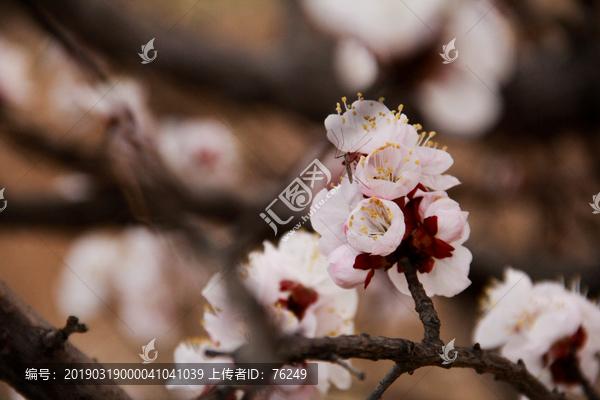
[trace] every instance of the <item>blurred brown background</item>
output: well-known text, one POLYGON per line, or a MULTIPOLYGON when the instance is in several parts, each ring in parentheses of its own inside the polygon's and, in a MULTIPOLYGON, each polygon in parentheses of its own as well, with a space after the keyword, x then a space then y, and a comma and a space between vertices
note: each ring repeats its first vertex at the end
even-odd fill
MULTIPOLYGON (((272 197, 267 197, 324 134, 322 122, 344 95, 352 99, 359 89, 367 99, 383 96, 390 107, 402 103, 410 120, 438 133, 437 139, 448 148, 456 163, 449 172, 464 183, 449 192, 469 214, 472 234, 466 245, 475 255, 471 268, 472 287, 454 299, 434 299, 443 323, 442 340, 468 346, 478 313, 477 297, 490 277, 499 277, 507 264, 526 271, 535 279, 580 278, 593 296, 600 292, 600 215, 592 215, 592 196, 600 191, 600 87, 600 23, 597 2, 558 1, 554 0, 492 3, 472 2, 482 19, 479 28, 484 30, 487 12, 503 19, 510 29, 513 64, 495 87, 473 72, 486 61, 484 48, 470 48, 470 66, 449 67, 437 55, 454 34, 451 22, 463 3, 439 9, 439 21, 425 45, 407 44, 416 48, 397 56, 372 55, 380 66, 371 83, 360 89, 336 67, 336 37, 311 19, 302 3, 287 1, 184 0, 143 2, 134 0, 77 3, 66 0, 45 4, 45 17, 55 22, 85 55, 72 54, 39 23, 34 2, 5 2, 1 6, 0 104, 2 108, 0 155, 0 183, 9 206, 0 215, 0 278, 51 324, 62 327, 67 315, 58 305, 61 279, 74 241, 89 232, 101 232, 119 243, 122 233, 142 220, 168 244, 164 263, 163 298, 155 307, 164 308, 164 328, 156 341, 162 363, 172 360, 172 349, 184 338, 203 334, 199 323, 204 304, 199 295, 210 274, 209 265, 219 267, 219 257, 196 252, 176 232, 190 226, 145 213, 156 203, 169 207, 167 188, 153 186, 153 200, 139 195, 135 188, 144 185, 130 152, 137 144, 119 142, 110 124, 121 100, 140 110, 137 123, 145 129, 136 140, 159 149, 180 126, 169 130, 169 120, 211 119, 228 136, 206 151, 202 148, 216 132, 186 146, 198 146, 202 158, 193 165, 179 168, 177 157, 162 154, 161 160, 187 188, 203 198, 221 192, 238 201, 267 206, 272 197), (479 129, 468 133, 459 120, 435 120, 427 116, 436 111, 434 97, 422 97, 429 86, 450 79, 446 67, 473 71, 469 85, 477 85, 473 99, 455 99, 466 110, 485 100, 476 94, 490 91, 500 106, 498 115, 482 114, 479 129), (105 98, 96 77, 84 63, 87 57, 102 66, 117 86, 105 98), (142 66, 138 54, 141 46, 155 36, 156 61, 142 66), (222 169, 225 178, 211 181, 222 169)), ((91 331, 70 338, 77 347, 102 362, 138 362, 138 351, 150 338, 127 327, 142 322, 120 317, 125 284, 116 277, 107 290, 107 301, 85 322, 91 331)), ((432 399, 478 399, 517 398, 511 388, 470 371, 425 368, 398 380, 383 398, 432 399)), ((378 282, 361 295, 356 331, 418 340, 422 328, 409 299, 378 282)), ((228 230, 228 216, 211 218, 210 211, 186 221, 202 228, 208 249, 222 249, 235 238, 228 230)), ((355 381, 351 391, 330 391, 328 398, 364 399, 390 367, 390 363, 355 362, 356 367, 368 372, 365 382, 355 381)), ((162 387, 129 387, 132 396, 148 399, 177 398, 162 387)), ((332 171, 342 172, 333 148, 328 154, 332 171)), ((462 91, 443 87, 447 99, 462 91)), ((0 400, 11 396, 2 386, 0 400)))

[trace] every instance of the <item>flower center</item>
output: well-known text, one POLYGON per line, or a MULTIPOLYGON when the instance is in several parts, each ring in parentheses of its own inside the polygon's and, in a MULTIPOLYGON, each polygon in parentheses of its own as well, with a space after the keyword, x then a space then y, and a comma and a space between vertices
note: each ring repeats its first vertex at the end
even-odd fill
POLYGON ((376 198, 370 198, 368 204, 362 206, 355 214, 351 215, 348 224, 349 229, 360 232, 362 234, 374 240, 376 240, 387 232, 392 223, 393 216, 389 208, 384 205, 382 201, 376 198))
POLYGON ((306 287, 297 282, 289 280, 282 280, 280 283, 280 292, 291 292, 287 299, 280 298, 277 303, 291 312, 300 320, 302 320, 308 307, 313 304, 318 300, 318 294, 314 289, 306 287))

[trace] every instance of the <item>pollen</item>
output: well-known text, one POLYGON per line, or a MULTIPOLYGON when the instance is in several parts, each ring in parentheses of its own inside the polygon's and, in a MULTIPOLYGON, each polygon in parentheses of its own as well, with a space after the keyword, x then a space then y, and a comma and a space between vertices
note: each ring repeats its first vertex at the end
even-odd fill
POLYGON ((385 98, 384 97, 380 97, 378 100, 382 105, 385 100, 385 98))
POLYGON ((356 111, 353 111, 353 115, 357 115, 356 111))
POLYGON ((342 101, 345 102, 347 101, 347 99, 344 95, 344 97, 342 97, 342 101))
POLYGON ((353 222, 351 220, 349 223, 349 227, 352 227, 353 226, 353 222))
POLYGON ((415 162, 416 165, 419 165, 420 164, 420 160, 417 159, 415 162))
POLYGON ((400 104, 398 107, 399 112, 402 112, 403 108, 403 104, 400 104))
POLYGON ((404 159, 404 162, 409 162, 410 160, 408 157, 404 159))
POLYGON ((449 147, 445 146, 441 149, 444 151, 447 151, 447 148, 449 147))
POLYGON ((413 153, 413 149, 410 149, 409 152, 410 155, 414 154, 413 153))
POLYGON ((343 117, 343 121, 344 125, 346 121, 345 118, 346 117, 343 117))

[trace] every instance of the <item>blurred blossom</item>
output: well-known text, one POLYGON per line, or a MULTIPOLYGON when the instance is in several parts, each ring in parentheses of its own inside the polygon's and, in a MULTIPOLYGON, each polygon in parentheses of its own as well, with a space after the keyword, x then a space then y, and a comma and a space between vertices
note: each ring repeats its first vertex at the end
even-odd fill
POLYGON ((123 117, 123 111, 128 110, 137 133, 142 136, 148 138, 153 136, 155 122, 148 106, 148 91, 139 83, 130 79, 112 80, 91 85, 77 76, 77 71, 70 71, 68 67, 66 72, 59 70, 51 94, 52 103, 56 107, 57 111, 78 119, 89 113, 102 118, 107 119, 118 117, 123 117))
POLYGON ((31 87, 31 83, 28 77, 28 72, 30 68, 30 61, 27 53, 0 36, 0 54, 3 54, 0 58, 0 101, 6 101, 20 107, 24 107, 31 99, 32 92, 31 87))
MULTIPOLYGON (((264 242, 264 252, 251 252, 248 264, 241 267, 238 272, 248 289, 267 310, 275 323, 285 333, 313 337, 334 336, 354 333, 354 318, 357 309, 358 297, 355 290, 345 290, 338 287, 332 282, 327 273, 328 261, 318 252, 318 236, 297 230, 287 241, 281 241, 278 248, 268 242, 264 242)), ((226 352, 235 350, 250 339, 245 317, 226 295, 222 274, 216 274, 202 292, 210 304, 210 309, 204 313, 203 324, 211 339, 194 340, 182 343, 175 351, 176 363, 193 362, 222 362, 223 358, 208 360, 204 353, 206 349, 211 348, 226 352)), ((320 362, 318 390, 322 393, 328 392, 331 383, 342 389, 348 389, 351 383, 349 373, 338 365, 320 362)), ((306 386, 275 387, 269 398, 273 400, 280 398, 314 398, 317 394, 314 387, 306 386)), ((197 387, 199 391, 207 391, 211 389, 197 387)))
POLYGON ((120 324, 124 332, 150 338, 164 334, 177 323, 175 310, 176 304, 173 293, 168 283, 167 274, 173 279, 176 274, 174 262, 169 260, 170 254, 166 238, 161 238, 145 228, 137 227, 126 229, 120 233, 97 232, 89 233, 76 240, 65 259, 66 267, 63 271, 57 287, 58 305, 60 312, 66 315, 76 315, 83 320, 88 320, 100 312, 106 312, 105 307, 113 298, 119 306, 115 313, 124 324, 120 324))
POLYGON ((339 40, 335 50, 334 59, 334 64, 337 74, 341 80, 341 84, 346 90, 353 91, 357 91, 366 90, 374 84, 378 76, 379 68, 377 60, 374 54, 357 40, 353 39, 339 40))
POLYGON ((443 17, 451 2, 440 0, 408 0, 404 1, 392 0, 303 0, 304 9, 318 26, 336 36, 346 38, 357 38, 383 59, 409 56, 432 44, 436 37, 432 32, 437 33, 442 27, 443 17))
POLYGON ((92 178, 89 174, 83 173, 70 173, 66 174, 62 174, 54 179, 54 185, 57 192, 65 199, 75 202, 81 202, 90 199, 93 194, 95 186, 92 178))
POLYGON ((202 191, 206 189, 227 188, 237 183, 241 172, 241 165, 240 154, 236 145, 237 139, 222 122, 212 119, 196 119, 178 120, 173 119, 162 122, 158 138, 158 150, 168 169, 182 182, 188 186, 191 190, 202 191))
POLYGON ((471 136, 483 134, 497 122, 503 109, 502 86, 510 76, 515 66, 515 40, 510 23, 491 2, 484 1, 480 3, 468 2, 454 12, 445 33, 447 40, 456 37, 456 47, 460 55, 453 63, 441 66, 438 70, 437 74, 425 81, 417 91, 418 104, 427 120, 436 126, 443 127, 445 132, 458 135, 471 136))
POLYGON ((530 372, 536 376, 550 388, 571 389, 580 389, 578 379, 573 373, 574 363, 578 363, 581 373, 590 383, 594 383, 598 376, 600 361, 597 357, 600 347, 600 308, 577 291, 568 291, 563 284, 552 282, 541 282, 534 284, 524 272, 508 268, 505 272, 504 282, 497 282, 486 291, 487 298, 484 307, 484 316, 476 328, 474 340, 489 349, 501 347, 501 354, 514 362, 522 358, 530 372))

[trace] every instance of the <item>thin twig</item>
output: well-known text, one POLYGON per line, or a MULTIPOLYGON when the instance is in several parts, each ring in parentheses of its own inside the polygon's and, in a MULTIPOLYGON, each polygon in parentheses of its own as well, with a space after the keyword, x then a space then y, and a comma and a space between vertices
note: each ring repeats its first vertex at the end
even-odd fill
POLYGON ((360 371, 354 368, 348 363, 342 360, 335 356, 332 362, 340 366, 345 369, 351 374, 361 381, 365 379, 365 373, 364 371, 360 371))
POLYGON ((368 396, 367 400, 379 400, 385 391, 406 371, 402 367, 402 366, 396 363, 383 379, 380 382, 377 388, 368 396))

